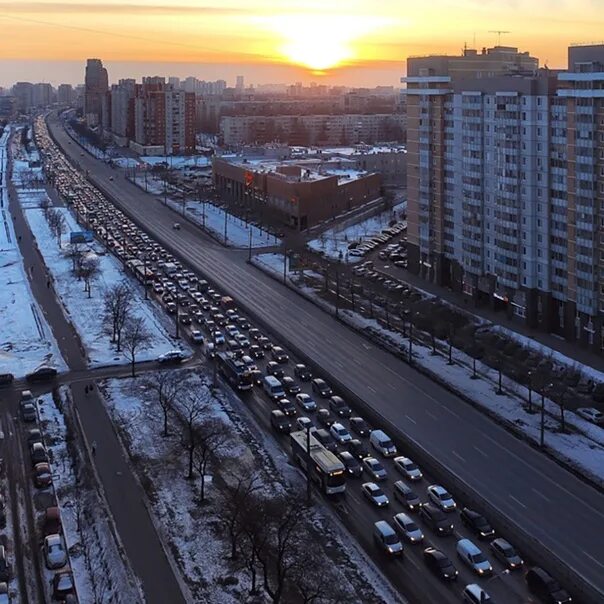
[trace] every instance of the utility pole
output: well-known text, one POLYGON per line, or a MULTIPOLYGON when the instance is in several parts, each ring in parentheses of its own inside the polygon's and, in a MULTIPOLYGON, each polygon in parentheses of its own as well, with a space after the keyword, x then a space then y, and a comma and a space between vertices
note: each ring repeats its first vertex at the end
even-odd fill
POLYGON ((413 330, 412 315, 410 315, 409 320, 409 343, 408 356, 408 360, 409 364, 412 364, 412 350, 413 330))
POLYGON ((529 370, 528 375, 528 412, 532 414, 532 378, 533 372, 529 370))
POLYGON ((248 261, 251 261, 252 253, 252 230, 250 227, 249 232, 249 240, 248 257, 248 261))
POLYGON ((307 475, 306 486, 306 493, 307 505, 310 507, 312 504, 311 481, 310 462, 310 436, 311 424, 308 424, 306 428, 306 440, 307 458, 306 477, 307 475))
POLYGON ((336 295, 335 314, 336 318, 339 318, 339 299, 340 295, 339 278, 339 271, 336 267, 336 295))

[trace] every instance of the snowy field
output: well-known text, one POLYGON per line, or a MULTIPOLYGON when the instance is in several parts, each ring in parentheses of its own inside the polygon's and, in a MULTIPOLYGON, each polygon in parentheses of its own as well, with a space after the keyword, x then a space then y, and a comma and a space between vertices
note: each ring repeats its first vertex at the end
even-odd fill
MULTIPOLYGON (((0 373, 11 373, 17 377, 21 377, 43 364, 49 364, 61 371, 66 368, 53 335, 31 291, 17 242, 8 206, 8 193, 6 187, 2 186, 0 202, 0 315, 2 319, 2 329, 0 333, 0 373)), ((7 142, 9 131, 7 127, 0 142, 0 170, 3 175, 2 184, 6 168, 7 142)))
MULTIPOLYGON (((116 350, 105 330, 102 311, 103 305, 103 293, 106 288, 127 278, 118 260, 111 256, 99 256, 101 272, 99 278, 92 286, 92 295, 90 299, 84 292, 84 284, 72 275, 72 260, 67 256, 68 245, 68 235, 64 235, 61 249, 52 234, 41 210, 32 208, 26 210, 26 217, 47 266, 54 279, 54 286, 68 315, 78 331, 92 365, 107 365, 127 363, 128 359, 116 350)), ((153 336, 153 342, 147 350, 142 350, 137 356, 137 361, 150 360, 169 350, 183 347, 181 341, 174 340, 170 334, 173 330, 172 321, 158 309, 154 309, 151 302, 144 301, 142 292, 135 282, 131 280, 133 299, 133 315, 142 317, 153 336)), ((81 230, 74 218, 67 209, 61 208, 67 222, 67 232, 81 230)), ((32 201, 25 194, 19 198, 27 208, 32 201)))
POLYGON ((341 259, 351 263, 359 261, 362 257, 347 256, 348 247, 351 243, 360 242, 378 234, 389 225, 390 221, 400 219, 400 214, 406 205, 405 201, 393 208, 352 224, 345 220, 340 224, 323 232, 319 237, 308 242, 308 246, 311 250, 322 254, 328 258, 336 260, 341 259))

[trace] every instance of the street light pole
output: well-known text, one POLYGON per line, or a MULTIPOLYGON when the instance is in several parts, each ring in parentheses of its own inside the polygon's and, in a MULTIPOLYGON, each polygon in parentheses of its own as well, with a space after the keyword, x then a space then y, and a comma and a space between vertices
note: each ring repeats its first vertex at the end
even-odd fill
POLYGON ((540 433, 540 445, 543 449, 544 445, 544 424, 545 402, 545 386, 541 393, 541 410, 540 433))
POLYGON ((283 264, 283 281, 284 285, 286 283, 287 275, 287 248, 284 249, 283 264))
POLYGON ((178 339, 180 338, 179 329, 179 297, 178 299, 179 294, 177 292, 176 294, 176 327, 175 338, 178 339))
POLYGON ((339 318, 339 299, 340 295, 339 280, 339 271, 336 267, 336 295, 335 314, 336 318, 339 318))
POLYGON ((532 376, 533 372, 529 370, 528 375, 528 412, 532 414, 532 376))
POLYGON ((408 361, 410 365, 412 362, 412 350, 413 332, 413 328, 412 315, 410 315, 409 320, 409 342, 408 357, 408 361))
POLYGON ((306 428, 306 442, 307 456, 306 465, 307 463, 306 472, 307 477, 306 486, 306 494, 307 504, 309 507, 312 503, 311 484, 310 459, 310 436, 311 424, 308 424, 306 428))
POLYGON ((252 230, 250 226, 249 233, 249 240, 248 257, 248 261, 251 261, 252 253, 252 230))

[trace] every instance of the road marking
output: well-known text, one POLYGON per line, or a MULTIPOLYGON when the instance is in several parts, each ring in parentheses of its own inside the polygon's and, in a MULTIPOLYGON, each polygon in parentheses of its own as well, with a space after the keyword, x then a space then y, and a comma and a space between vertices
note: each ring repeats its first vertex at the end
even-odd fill
POLYGON ((450 409, 446 406, 440 403, 438 404, 446 411, 452 415, 459 419, 459 415, 455 412, 450 409))
POLYGON ((426 409, 425 410, 426 414, 430 416, 432 419, 436 420, 440 419, 432 413, 426 409))
POLYGON ((488 458, 488 455, 483 451, 479 448, 475 446, 473 446, 474 449, 483 456, 483 457, 488 458))
POLYGON ((546 501, 551 503, 551 500, 541 492, 534 488, 530 489, 536 494, 542 498, 546 501))
POLYGON ((465 463, 466 461, 461 455, 456 452, 457 451, 452 450, 451 453, 463 462, 465 463))
POLYGON ((419 569, 419 566, 412 556, 405 556, 405 561, 407 561, 411 563, 416 569, 419 569))
POLYGON ((405 415, 406 418, 414 424, 418 423, 412 418, 408 415, 405 415))
POLYGON ((378 392, 373 388, 374 387, 369 386, 368 385, 368 389, 375 394, 376 393, 378 392))
POLYGON ((591 559, 594 562, 599 566, 602 568, 604 568, 604 564, 603 564, 588 553, 582 550, 584 555, 591 559))
POLYGON ((526 509, 528 507, 525 505, 515 497, 514 496, 510 494, 509 497, 515 502, 522 507, 526 509))
POLYGON ((371 350, 372 348, 371 346, 365 343, 362 343, 362 346, 367 350, 371 350))

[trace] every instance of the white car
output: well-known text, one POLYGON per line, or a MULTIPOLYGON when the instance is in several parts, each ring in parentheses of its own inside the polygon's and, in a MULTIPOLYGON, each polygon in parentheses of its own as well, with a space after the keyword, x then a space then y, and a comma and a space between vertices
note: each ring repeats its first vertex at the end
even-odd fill
POLYGON ((220 331, 216 330, 212 334, 214 341, 216 345, 220 345, 225 343, 225 339, 223 335, 220 331))
POLYGON ((204 342, 204 338, 202 332, 198 330, 192 330, 191 333, 191 339, 193 343, 198 344, 203 344, 204 342))
POLYGON ((437 485, 430 485, 427 489, 428 496, 433 503, 442 510, 446 512, 456 510, 456 503, 453 498, 444 487, 437 485))
POLYGON ((348 442, 352 439, 350 434, 346 428, 341 424, 335 421, 330 428, 330 432, 333 437, 339 444, 343 444, 348 442))
POLYGON ((187 357, 183 351, 177 350, 173 350, 163 354, 158 357, 158 362, 163 364, 166 363, 173 363, 180 362, 184 361, 187 357))
POLYGON ((405 513, 398 513, 393 517, 395 528, 411 543, 419 543, 423 540, 424 536, 420 528, 410 516, 405 513))
POLYGON ((374 480, 378 480, 379 481, 384 480, 388 477, 386 471, 378 460, 372 457, 365 457, 362 462, 364 467, 374 480))
POLYGON ((44 538, 44 553, 46 564, 49 569, 57 569, 63 567, 67 561, 67 553, 61 536, 57 534, 52 534, 44 538))
POLYGON ((576 411, 577 415, 588 421, 600 426, 604 425, 604 414, 596 409, 594 408, 577 408, 576 411))
POLYGON ((403 456, 399 456, 394 458, 394 462, 395 466, 400 473, 404 475, 408 479, 414 481, 418 481, 422 479, 423 475, 417 465, 410 459, 403 456))
POLYGON ((229 324, 225 326, 225 331, 231 339, 232 338, 233 338, 239 334, 239 330, 236 326, 232 324, 229 324))
POLYGON ((302 416, 298 418, 297 417, 296 422, 297 428, 300 430, 306 431, 308 429, 313 427, 313 423, 308 417, 302 416))
POLYGON ((310 395, 303 393, 299 393, 301 394, 297 394, 295 398, 297 403, 306 411, 312 412, 317 410, 317 405, 310 395))
POLYGON ((244 334, 238 333, 235 335, 235 339, 241 347, 245 348, 250 346, 250 341, 244 334))
POLYGON ((384 507, 389 505, 389 499, 380 488, 378 485, 372 482, 364 483, 361 487, 364 494, 368 499, 378 507, 384 507))

